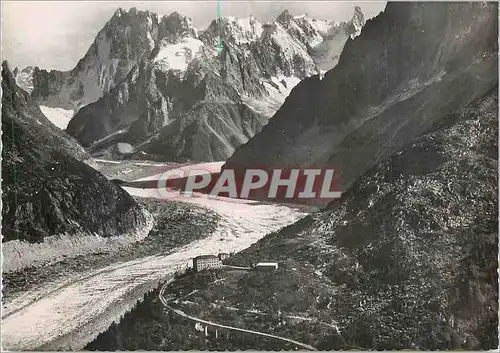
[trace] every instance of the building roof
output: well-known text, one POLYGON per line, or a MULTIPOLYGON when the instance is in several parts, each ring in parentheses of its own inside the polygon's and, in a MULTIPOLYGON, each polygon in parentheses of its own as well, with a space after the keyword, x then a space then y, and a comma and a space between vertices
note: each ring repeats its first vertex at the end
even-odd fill
POLYGON ((201 255, 194 258, 196 260, 211 259, 215 259, 213 258, 217 259, 217 256, 213 255, 201 255))
POLYGON ((255 265, 257 266, 278 266, 278 263, 276 262, 260 262, 255 265))
POLYGON ((219 253, 219 255, 229 255, 229 253, 219 253))

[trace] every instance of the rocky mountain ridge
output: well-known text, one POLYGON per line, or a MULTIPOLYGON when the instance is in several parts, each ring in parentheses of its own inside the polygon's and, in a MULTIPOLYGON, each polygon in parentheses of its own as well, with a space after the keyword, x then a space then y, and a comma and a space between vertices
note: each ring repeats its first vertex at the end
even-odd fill
MULTIPOLYGON (((106 237, 128 233, 146 226, 147 216, 143 209, 123 190, 109 181, 90 166, 84 163, 89 157, 86 153, 72 138, 49 122, 38 107, 24 90, 18 88, 7 63, 2 64, 2 228, 3 242, 16 241, 23 243, 43 243, 47 237, 66 234, 78 240, 79 235, 98 235, 106 237)), ((4 258, 12 255, 4 252, 4 258)))
POLYGON ((338 185, 345 191, 356 179, 377 162, 386 158, 412 138, 424 132, 435 122, 491 89, 497 83, 498 73, 498 9, 496 4, 434 4, 420 3, 410 4, 389 3, 383 13, 367 21, 360 35, 347 41, 338 64, 321 78, 317 75, 305 79, 298 84, 275 115, 261 132, 235 151, 224 167, 243 170, 256 165, 267 165, 271 168, 292 165, 327 165, 335 168, 338 185))
MULTIPOLYGON (((273 23, 261 23, 252 17, 244 19, 228 17, 213 21, 205 31, 198 30, 190 19, 175 12, 167 16, 160 17, 152 13, 133 9, 128 12, 119 9, 99 33, 87 54, 72 71, 64 73, 56 71, 47 72, 34 68, 32 96, 42 105, 75 110, 76 114, 66 130, 94 153, 118 158, 132 154, 150 154, 160 159, 187 159, 202 160, 225 159, 240 145, 257 133, 281 104, 295 84, 304 78, 321 71, 315 61, 322 57, 321 51, 313 52, 320 43, 328 49, 328 41, 335 41, 334 51, 339 54, 347 38, 358 35, 364 19, 360 9, 356 7, 353 20, 340 23, 314 20, 306 16, 291 16, 286 10, 273 23), (219 35, 224 49, 218 53, 219 35), (195 146, 191 141, 200 141, 200 146, 195 146)), ((28 82, 27 74, 19 75, 19 81, 28 82)))
MULTIPOLYGON (((265 303, 279 309, 300 312, 305 316, 335 321, 339 331, 320 336, 311 328, 307 343, 326 350, 354 348, 381 350, 408 349, 424 350, 495 349, 498 345, 498 167, 498 86, 465 107, 435 124, 428 133, 410 141, 408 145, 369 170, 344 194, 342 199, 288 227, 279 232, 269 235, 231 260, 236 264, 244 264, 265 258, 280 261, 281 272, 270 274, 264 281, 275 285, 269 292, 252 286, 252 275, 241 280, 238 287, 221 294, 227 298, 239 294, 235 301, 248 305, 249 292, 258 290, 259 298, 254 304, 265 303), (298 279, 289 284, 279 279, 288 275, 298 279), (305 298, 301 302, 295 296, 305 298)), ((297 329, 287 329, 289 334, 301 330, 297 324, 297 329)))
POLYGON ((159 27, 158 16, 148 11, 139 11, 134 8, 127 12, 120 8, 99 32, 85 55, 71 71, 52 70, 48 71, 35 67, 32 74, 33 87, 30 94, 39 104, 54 107, 77 110, 86 105, 97 100, 107 91, 125 78, 130 71, 141 59, 144 55, 148 55, 154 47, 159 27))
POLYGON ((498 86, 460 110, 447 116, 427 133, 409 141, 406 147, 395 152, 391 158, 376 165, 359 179, 341 200, 277 232, 268 235, 247 249, 226 259, 230 265, 243 266, 267 260, 280 262, 277 270, 271 271, 247 271, 224 269, 190 272, 180 276, 166 288, 159 288, 145 297, 139 305, 85 348, 89 350, 152 350, 161 351, 184 350, 264 350, 273 351, 298 349, 296 345, 280 340, 222 329, 205 331, 171 310, 165 310, 159 294, 174 308, 194 317, 224 325, 276 335, 311 346, 320 351, 351 350, 493 350, 498 347, 498 86))

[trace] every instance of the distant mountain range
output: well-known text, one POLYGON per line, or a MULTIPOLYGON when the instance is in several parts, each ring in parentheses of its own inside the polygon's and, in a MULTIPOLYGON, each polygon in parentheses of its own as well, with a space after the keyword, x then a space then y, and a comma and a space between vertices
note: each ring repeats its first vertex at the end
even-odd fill
POLYGON ((228 17, 213 21, 205 31, 198 30, 190 19, 176 12, 163 16, 133 8, 129 12, 119 9, 99 33, 86 54, 72 71, 65 72, 35 68, 15 69, 16 80, 41 106, 44 113, 61 127, 67 122, 67 131, 94 155, 115 158, 135 156, 164 160, 186 160, 209 161, 227 159, 237 147, 259 132, 284 101, 293 87, 302 79, 331 69, 336 63, 346 41, 359 35, 365 20, 360 8, 356 7, 352 20, 340 23, 313 19, 307 16, 291 16, 287 10, 271 23, 262 23, 253 17, 243 18, 228 17), (219 36, 222 43, 222 52, 218 51, 219 36))
MULTIPOLYGON (((108 237, 142 230, 144 237, 149 231, 149 215, 127 193, 90 166, 91 155, 109 158, 146 158, 162 160, 227 160, 223 168, 244 171, 264 164, 270 168, 322 166, 333 167, 343 197, 278 232, 273 232, 229 259, 235 266, 267 260, 280 262, 276 272, 242 271, 231 285, 193 289, 208 301, 202 308, 203 320, 253 320, 267 332, 311 345, 320 350, 350 349, 483 350, 498 348, 498 3, 421 2, 388 2, 384 12, 365 23, 359 8, 349 22, 335 23, 282 13, 273 23, 261 24, 255 19, 226 18, 199 32, 188 18, 176 13, 161 17, 147 11, 118 10, 98 35, 85 57, 69 73, 26 68, 12 73, 4 62, 2 71, 2 232, 10 257, 16 259, 19 242, 28 249, 29 261, 44 252, 32 252, 28 245, 51 246, 46 238, 62 234, 74 241, 67 248, 80 250, 79 235, 108 237), (214 305, 215 295, 243 307, 214 305), (44 117, 44 112, 61 127, 72 116, 65 132, 44 117), (217 49, 220 35, 223 49, 217 49)), ((132 344, 124 349, 172 350, 179 341, 192 349, 225 349, 221 341, 195 336, 192 323, 179 323, 175 332, 170 332, 168 314, 152 315, 153 305, 146 303, 131 320, 110 329, 114 342, 120 334, 132 344), (153 326, 158 334, 152 339, 148 331, 153 326)), ((236 349, 241 342, 232 333, 225 337, 236 349)), ((200 272, 185 281, 200 287, 200 272)), ((219 229, 211 236, 221 238, 219 229)), ((231 211, 234 203, 224 204, 231 211)))
POLYGON ((265 164, 270 168, 291 165, 327 165, 336 169, 336 178, 341 190, 347 190, 354 181, 370 168, 404 146, 411 139, 420 135, 445 116, 484 94, 498 83, 498 15, 496 5, 475 3, 450 5, 443 3, 430 7, 422 3, 389 3, 383 13, 367 21, 360 36, 348 40, 336 66, 325 74, 323 79, 317 75, 304 79, 292 91, 282 106, 261 132, 235 151, 226 164, 225 168, 243 169, 265 164))

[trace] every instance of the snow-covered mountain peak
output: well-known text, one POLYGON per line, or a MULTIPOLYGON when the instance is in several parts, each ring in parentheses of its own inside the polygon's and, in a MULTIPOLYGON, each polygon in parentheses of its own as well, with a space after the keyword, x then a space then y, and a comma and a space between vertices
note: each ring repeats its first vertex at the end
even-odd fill
POLYGON ((99 32, 85 55, 72 70, 65 72, 54 70, 50 72, 36 68, 33 73, 33 97, 42 105, 78 111, 82 107, 97 100, 126 77, 129 72, 140 62, 144 55, 148 55, 156 45, 158 34, 158 15, 148 11, 143 11, 133 8, 128 11, 119 8, 99 32))
POLYGON ((215 38, 219 37, 228 43, 232 43, 237 45, 246 44, 259 40, 263 31, 263 24, 254 17, 255 16, 250 16, 242 18, 233 16, 227 16, 213 20, 207 29, 203 33, 204 40, 207 41, 214 42, 215 38))
MULTIPOLYGON (((133 8, 127 11, 119 8, 98 35, 85 56, 71 72, 35 70, 33 74, 33 96, 41 106, 53 108, 49 113, 58 113, 60 117, 66 117, 71 111, 75 114, 67 129, 87 145, 129 126, 131 135, 124 138, 126 143, 135 144, 158 133, 167 123, 182 117, 200 101, 245 102, 249 108, 263 114, 265 120, 274 114, 296 83, 305 78, 325 71, 333 67, 349 35, 355 32, 355 27, 349 20, 340 24, 311 18, 307 14, 293 17, 287 10, 270 23, 264 24, 252 16, 242 18, 230 16, 213 20, 207 29, 199 32, 190 18, 176 12, 163 16, 133 8), (224 49, 219 51, 219 35, 224 49)), ((223 150, 213 152, 225 159, 232 151, 224 141, 223 150)), ((244 143, 260 126, 261 121, 251 128, 252 134, 237 140, 244 143)), ((200 106, 195 115, 204 114, 206 108, 200 106)), ((19 72, 19 80, 30 82, 19 72)), ((179 132, 169 131, 166 135, 173 136, 179 132)), ((216 113, 227 117, 228 111, 216 113)))
POLYGON ((161 22, 167 23, 171 26, 176 26, 188 29, 196 28, 191 18, 188 17, 183 15, 176 11, 175 11, 167 15, 163 16, 162 15, 161 22))
POLYGON ((252 42, 259 39, 263 31, 262 24, 258 21, 252 16, 244 18, 232 17, 226 17, 222 19, 223 32, 223 36, 230 41, 232 41, 236 44, 241 44, 245 43, 252 42))
POLYGON ((314 30, 323 37, 328 36, 333 30, 339 26, 339 23, 337 22, 324 19, 316 19, 312 18, 307 15, 298 16, 294 17, 294 22, 298 24, 301 27, 309 27, 314 30))

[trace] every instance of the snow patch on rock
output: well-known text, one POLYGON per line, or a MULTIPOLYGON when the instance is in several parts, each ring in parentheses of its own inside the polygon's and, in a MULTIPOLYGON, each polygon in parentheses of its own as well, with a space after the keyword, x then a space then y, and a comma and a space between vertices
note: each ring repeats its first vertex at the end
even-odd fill
POLYGON ((288 95, 289 95, 291 91, 301 80, 294 76, 286 76, 280 75, 276 77, 276 76, 271 77, 271 82, 265 82, 263 83, 269 95, 277 101, 283 103, 288 95))
POLYGON ((19 71, 16 67, 15 73, 14 74, 17 85, 21 88, 29 93, 31 93, 32 92, 34 88, 33 83, 33 75, 34 69, 31 65, 19 71))
POLYGON ((127 143, 119 142, 121 143, 117 143, 117 148, 120 154, 130 154, 134 152, 134 149, 132 145, 128 143, 127 143))
POLYGON ((67 127, 70 121, 74 114, 74 110, 70 110, 61 108, 51 107, 40 105, 40 108, 42 112, 52 123, 58 127, 63 130, 67 127))
POLYGON ((294 76, 288 76, 280 75, 271 77, 270 82, 262 82, 268 94, 267 96, 259 98, 254 98, 241 92, 242 102, 259 114, 269 118, 273 116, 281 106, 292 90, 301 80, 294 76))
POLYGON ((184 38, 179 43, 173 44, 162 42, 159 52, 154 61, 163 71, 174 70, 184 73, 186 71, 189 64, 196 56, 202 46, 204 46, 203 42, 194 38, 184 38))
POLYGON ((259 39, 263 31, 262 23, 258 21, 252 16, 246 18, 230 17, 232 16, 223 18, 225 28, 225 32, 231 34, 231 38, 235 44, 243 44, 255 41, 259 39))

